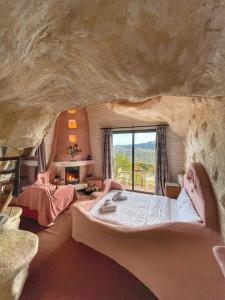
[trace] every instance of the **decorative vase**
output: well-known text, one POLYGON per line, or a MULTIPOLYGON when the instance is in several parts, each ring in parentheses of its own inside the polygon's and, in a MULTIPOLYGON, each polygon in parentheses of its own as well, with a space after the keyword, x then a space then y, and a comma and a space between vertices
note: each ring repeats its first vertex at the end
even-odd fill
POLYGON ((75 159, 74 157, 82 152, 82 150, 80 149, 78 149, 78 145, 76 144, 72 145, 74 146, 69 146, 68 149, 68 154, 71 159, 71 161, 74 161, 75 159))

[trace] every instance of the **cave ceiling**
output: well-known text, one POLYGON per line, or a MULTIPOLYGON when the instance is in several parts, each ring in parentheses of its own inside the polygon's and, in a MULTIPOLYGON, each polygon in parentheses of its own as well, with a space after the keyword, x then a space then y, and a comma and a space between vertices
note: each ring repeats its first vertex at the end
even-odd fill
MULTIPOLYGON (((71 107, 82 107, 98 103, 124 99, 131 101, 144 101, 149 98, 159 101, 165 96, 170 96, 163 100, 167 108, 174 95, 180 98, 180 102, 187 108, 186 97, 204 96, 211 97, 225 95, 224 73, 225 69, 225 1, 166 0, 75 0, 0 0, 1 7, 0 16, 0 145, 19 147, 28 147, 38 144, 61 111, 71 107)), ((168 114, 161 109, 161 118, 166 120, 162 114, 168 114)))

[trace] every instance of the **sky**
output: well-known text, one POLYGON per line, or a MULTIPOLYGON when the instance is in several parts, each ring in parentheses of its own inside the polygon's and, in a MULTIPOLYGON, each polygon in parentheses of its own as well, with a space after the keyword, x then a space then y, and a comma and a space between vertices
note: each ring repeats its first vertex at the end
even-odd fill
MULTIPOLYGON (((132 135, 131 133, 115 134, 114 132, 113 137, 113 145, 125 145, 132 144, 132 135)), ((144 132, 142 133, 135 133, 135 143, 138 144, 142 143, 146 143, 150 141, 155 141, 156 132, 144 132)))

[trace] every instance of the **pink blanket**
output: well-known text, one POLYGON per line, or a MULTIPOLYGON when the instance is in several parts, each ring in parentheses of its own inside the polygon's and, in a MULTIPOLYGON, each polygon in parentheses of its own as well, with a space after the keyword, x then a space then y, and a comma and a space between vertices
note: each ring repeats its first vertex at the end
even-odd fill
POLYGON ((70 203, 77 199, 76 191, 74 193, 74 185, 68 185, 61 188, 56 189, 54 185, 46 185, 38 183, 35 183, 24 191, 24 192, 20 194, 18 198, 14 198, 13 204, 30 208, 32 210, 38 210, 38 220, 39 224, 48 227, 54 224, 56 217, 64 210, 68 207, 70 203))

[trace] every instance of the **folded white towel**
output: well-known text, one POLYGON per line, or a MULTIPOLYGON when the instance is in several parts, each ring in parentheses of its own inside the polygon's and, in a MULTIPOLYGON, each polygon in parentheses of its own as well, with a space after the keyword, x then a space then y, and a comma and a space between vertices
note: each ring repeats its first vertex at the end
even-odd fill
POLYGON ((122 196, 122 195, 118 197, 117 200, 114 201, 122 201, 127 200, 127 196, 122 196))
POLYGON ((110 212, 111 212, 115 211, 117 207, 115 206, 117 205, 113 204, 112 200, 108 199, 106 199, 102 205, 101 204, 100 211, 101 213, 110 212))
POLYGON ((105 204, 101 205, 100 210, 101 213, 113 212, 116 211, 117 207, 115 204, 109 205, 103 205, 105 204))
POLYGON ((104 203, 101 205, 105 206, 112 205, 113 204, 112 200, 108 199, 105 199, 104 203))
POLYGON ((127 200, 127 196, 122 194, 122 191, 120 191, 116 193, 112 198, 113 201, 120 201, 127 200))
POLYGON ((112 198, 113 201, 116 201, 120 196, 122 192, 123 191, 118 191, 112 198))

